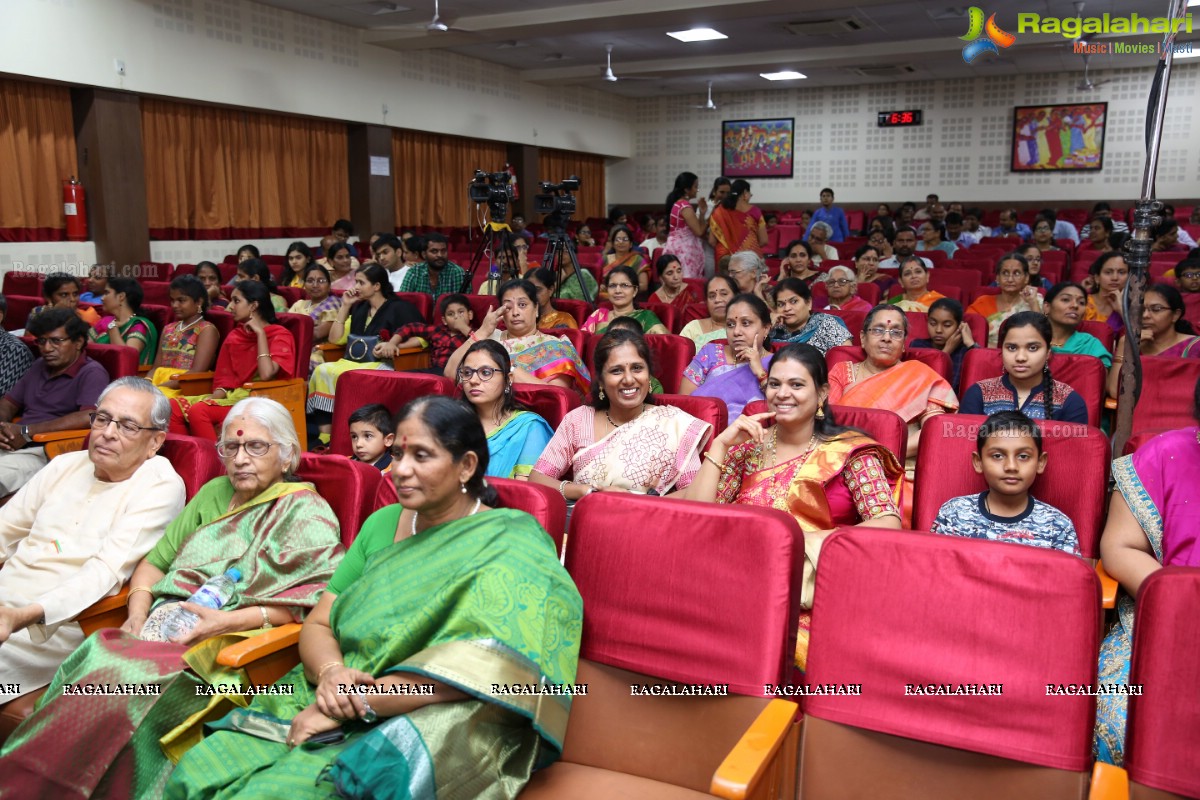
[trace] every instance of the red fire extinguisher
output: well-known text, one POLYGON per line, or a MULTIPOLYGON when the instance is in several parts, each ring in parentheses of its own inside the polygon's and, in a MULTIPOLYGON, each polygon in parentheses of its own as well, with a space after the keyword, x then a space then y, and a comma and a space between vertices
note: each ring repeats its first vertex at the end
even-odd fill
POLYGON ((87 241, 87 224, 84 188, 72 174, 71 179, 63 182, 63 200, 66 225, 66 236, 69 241, 87 241))
POLYGON ((510 184, 512 188, 512 199, 516 200, 520 199, 520 193, 516 170, 510 163, 505 163, 505 171, 509 173, 511 177, 510 184))

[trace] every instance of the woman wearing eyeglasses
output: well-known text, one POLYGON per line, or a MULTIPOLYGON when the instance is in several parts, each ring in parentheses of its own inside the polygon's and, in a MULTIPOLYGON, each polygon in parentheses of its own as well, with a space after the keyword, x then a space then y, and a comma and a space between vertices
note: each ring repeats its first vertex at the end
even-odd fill
POLYGON ((287 409, 267 398, 249 398, 238 403, 226 418, 217 447, 228 473, 207 483, 168 526, 165 534, 133 571, 127 604, 128 618, 121 627, 96 632, 64 662, 38 708, 7 741, 0 762, 5 788, 22 797, 100 796, 138 798, 161 797, 174 760, 200 738, 199 719, 192 728, 177 728, 212 705, 247 703, 241 695, 196 693, 204 684, 240 683, 239 675, 214 663, 221 646, 241 640, 235 634, 300 621, 313 607, 342 557, 338 519, 310 484, 289 481, 300 460, 299 440, 287 409), (201 585, 233 568, 241 573, 234 593, 220 610, 185 602, 201 585), (67 696, 66 686, 156 686, 156 694, 67 696), (191 629, 168 641, 162 634, 163 622, 182 605, 199 618, 191 629), (195 644, 211 640, 212 647, 191 649, 195 644))
POLYGON ((317 346, 327 341, 331 329, 342 303, 342 298, 331 291, 331 279, 327 270, 315 262, 308 265, 303 272, 303 285, 307 298, 298 301, 289 309, 290 313, 305 314, 311 317, 314 323, 314 344, 308 372, 309 377, 324 360, 322 352, 317 346))
POLYGON ((986 318, 989 326, 988 347, 997 347, 1000 326, 1009 316, 1022 311, 1041 311, 1042 300, 1036 289, 1030 285, 1030 266, 1024 257, 1014 252, 1001 257, 996 266, 996 280, 1000 289, 1000 294, 984 294, 979 296, 966 308, 967 313, 976 313, 986 318))
POLYGON ((824 282, 827 290, 829 303, 824 310, 857 311, 865 313, 871 309, 871 305, 856 294, 857 290, 857 278, 853 269, 843 265, 839 265, 830 269, 824 282))
POLYGON ((626 266, 612 268, 605 279, 605 286, 612 308, 600 307, 593 311, 585 321, 582 330, 591 333, 603 334, 612 320, 624 316, 632 317, 638 321, 645 333, 652 334, 664 334, 670 332, 652 311, 637 308, 634 302, 638 289, 634 270, 626 266))
MULTIPOLYGON (((1192 324, 1183 318, 1185 306, 1179 291, 1168 284, 1155 284, 1146 289, 1143 300, 1143 309, 1139 349, 1142 356, 1156 356, 1182 358, 1200 358, 1200 336, 1196 336, 1192 324)), ((1119 392, 1120 371, 1124 358, 1126 337, 1122 336, 1118 341, 1107 379, 1107 390, 1110 397, 1117 397, 1119 392)))
POLYGON ((536 413, 524 409, 514 400, 511 363, 508 353, 500 343, 486 339, 470 345, 456 375, 463 399, 476 411, 487 437, 489 456, 487 476, 527 480, 534 465, 554 433, 547 422, 536 413))
POLYGON ((609 250, 606 255, 602 271, 601 297, 605 296, 605 288, 609 274, 617 267, 627 267, 637 276, 634 282, 637 292, 647 292, 649 287, 649 265, 642 253, 634 248, 633 235, 627 227, 619 226, 611 230, 607 243, 609 250))
POLYGON ((903 361, 908 325, 907 315, 893 305, 877 305, 867 314, 860 338, 865 357, 861 362, 847 361, 836 364, 829 370, 830 403, 867 408, 878 408, 893 411, 905 421, 909 431, 905 454, 895 454, 904 457, 906 468, 906 505, 911 499, 911 482, 915 469, 915 461, 921 426, 933 416, 957 410, 959 403, 953 389, 944 378, 924 363, 916 360, 903 361))

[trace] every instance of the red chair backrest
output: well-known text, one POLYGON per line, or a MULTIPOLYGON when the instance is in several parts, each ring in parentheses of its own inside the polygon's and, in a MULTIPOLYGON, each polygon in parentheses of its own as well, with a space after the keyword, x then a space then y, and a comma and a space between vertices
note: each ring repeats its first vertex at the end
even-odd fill
POLYGON ((928 289, 948 295, 946 290, 951 287, 959 289, 963 296, 982 284, 982 275, 977 269, 939 269, 930 271, 928 289))
MULTIPOLYGON (((1183 797, 1200 797, 1200 770, 1196 769, 1196 734, 1200 727, 1200 694, 1193 690, 1200 682, 1200 649, 1196 645, 1193 628, 1181 621, 1200 619, 1200 568, 1168 567, 1156 571, 1146 578, 1138 591, 1129 684, 1143 687, 1141 695, 1129 697, 1124 766, 1131 782, 1183 797)), ((1132 797, 1140 796, 1135 788, 1132 797)))
MULTIPOLYGON (((1051 356, 1050 366, 1052 377, 1071 386, 1083 399, 1088 409, 1088 421, 1090 425, 1099 426, 1105 397, 1105 382, 1107 374, 1102 361, 1093 356, 1056 353, 1051 356)), ((999 349, 976 347, 965 353, 962 365, 958 390, 960 396, 972 385, 982 380, 1000 376, 1003 372, 1002 354, 999 349)))
POLYGON ((588 303, 582 300, 577 300, 562 298, 556 298, 552 300, 552 306, 556 309, 570 313, 575 319, 578 326, 582 326, 590 313, 591 309, 588 303))
POLYGON ((486 481, 498 491, 501 507, 524 511, 533 516, 552 538, 557 552, 562 553, 564 536, 567 524, 567 513, 566 504, 561 494, 554 488, 528 481, 489 477, 486 481))
POLYGON ((680 682, 728 684, 730 692, 761 697, 764 685, 790 682, 797 626, 802 537, 794 520, 779 511, 741 505, 719 505, 636 495, 595 493, 578 502, 571 517, 566 564, 586 607, 580 657, 640 673, 680 682))
POLYGON ((909 345, 914 338, 928 338, 928 330, 927 313, 918 311, 909 311, 905 312, 908 322, 908 334, 906 338, 906 345, 909 345))
POLYGON ((514 384, 514 397, 518 403, 541 416, 556 431, 567 413, 581 405, 581 399, 577 392, 561 387, 552 385, 514 384))
POLYGON ((43 299, 39 297, 22 295, 10 295, 6 294, 8 309, 4 317, 3 326, 5 330, 11 331, 24 329, 32 309, 44 303, 43 299))
POLYGON ((1146 356, 1142 358, 1143 379, 1142 390, 1133 414, 1133 432, 1157 429, 1187 427, 1196 424, 1191 415, 1196 384, 1200 377, 1200 359, 1153 356, 1146 356))
MULTIPOLYGON (((1099 537, 1103 528, 1111 450, 1108 440, 1098 428, 1068 423, 1036 420, 1043 433, 1043 449, 1048 455, 1047 467, 1030 488, 1033 496, 1065 513, 1074 524, 1084 558, 1098 558, 1099 537)), ((923 425, 917 456, 913 516, 914 527, 928 531, 943 503, 954 497, 980 493, 987 488, 984 479, 971 468, 971 454, 976 452, 976 435, 986 416, 956 414, 933 417, 923 425)))
POLYGON ((424 373, 396 372, 381 370, 352 370, 339 377, 333 411, 330 453, 349 457, 352 453, 349 435, 349 417, 360 407, 374 403, 382 403, 394 415, 410 401, 428 395, 456 396, 457 388, 452 381, 442 376, 424 373))
POLYGON ((423 319, 436 323, 440 321, 437 317, 432 296, 421 292, 397 292, 396 297, 409 303, 414 306, 423 319))
POLYGON ((158 335, 158 340, 161 345, 161 335, 168 324, 174 321, 174 315, 169 306, 155 303, 145 303, 141 306, 140 314, 150 320, 155 327, 158 335))
POLYGON ((223 309, 214 307, 209 309, 205 313, 205 319, 209 320, 217 329, 221 342, 231 333, 235 325, 233 315, 223 309))
POLYGON ((318 492, 330 505, 339 521, 343 546, 349 547, 357 536, 366 518, 380 508, 396 501, 394 489, 388 490, 390 486, 379 470, 368 464, 335 455, 303 453, 296 475, 298 479, 312 483, 318 492))
POLYGON ((668 330, 675 333, 683 327, 680 321, 680 311, 675 306, 669 305, 659 302, 648 301, 642 304, 642 307, 654 313, 668 330))
MULTIPOLYGON (((905 361, 912 360, 919 361, 927 365, 940 375, 949 383, 952 378, 952 364, 949 356, 944 351, 926 348, 907 348, 900 359, 905 361)), ((866 357, 863 348, 858 346, 837 346, 829 350, 826 355, 827 366, 831 369, 837 364, 844 361, 862 362, 866 357)))
POLYGON ((987 319, 981 315, 975 312, 966 312, 963 319, 967 324, 970 330, 975 343, 981 346, 986 345, 989 331, 989 327, 987 319))
POLYGON ((1183 293, 1185 308, 1184 318, 1192 324, 1194 328, 1200 329, 1200 293, 1190 293, 1183 293))
POLYGON ((685 327, 688 322, 700 319, 704 319, 708 317, 708 311, 706 302, 699 302, 697 303, 689 304, 683 312, 682 322, 685 327))
POLYGON ((277 323, 286 328, 293 335, 296 362, 292 374, 292 378, 302 378, 308 375, 308 367, 313 349, 314 323, 311 317, 306 314, 277 313, 277 323))
MULTIPOLYGON (((865 321, 867 312, 855 310, 825 309, 820 313, 826 313, 840 318, 845 324, 854 340, 859 338, 865 321)), ((814 298, 814 309, 817 305, 814 298)))
MULTIPOLYGON (((471 294, 466 296, 473 315, 472 327, 477 329, 490 309, 494 309, 499 306, 499 301, 492 295, 471 294)), ((429 301, 422 312, 428 321, 435 312, 431 311, 432 307, 432 302, 429 295, 424 295, 429 301)), ((404 293, 405 300, 412 293, 404 293)), ((431 320, 436 324, 441 320, 431 320)))
POLYGON ((655 397, 657 404, 674 406, 699 419, 713 425, 713 430, 709 441, 721 434, 728 425, 728 408, 725 403, 718 398, 675 394, 660 394, 655 397))
POLYGON ((1079 322, 1078 331, 1085 333, 1090 334, 1099 340, 1106 350, 1112 353, 1116 340, 1116 335, 1112 328, 1107 322, 1090 321, 1079 322))
POLYGON ((90 343, 86 347, 86 352, 89 357, 101 364, 106 371, 111 381, 123 377, 136 377, 138 373, 138 351, 131 347, 123 345, 97 344, 90 343))
POLYGON ((284 286, 278 286, 276 290, 285 300, 288 308, 290 308, 305 297, 304 289, 298 287, 284 286))
MULTIPOLYGON (((843 528, 824 542, 817 575, 806 679, 812 685, 853 681, 861 686, 861 697, 812 696, 804 699, 806 716, 910 739, 1075 772, 1090 770, 1094 701, 1088 696, 1048 696, 1046 684, 1095 685, 1101 624, 1097 576, 1085 561, 1066 554, 1028 547, 899 530, 843 528), (909 686, 1002 684, 1002 695, 911 697, 905 690, 909 686)), ((969 771, 947 753, 947 764, 969 771)))
POLYGON ((186 497, 189 501, 209 481, 227 474, 224 464, 218 455, 213 442, 195 437, 168 433, 159 454, 167 458, 184 482, 186 497))
POLYGON ((14 295, 20 295, 38 298, 38 303, 45 302, 41 298, 41 288, 44 276, 39 273, 26 272, 17 270, 13 270, 4 274, 2 284, 2 293, 7 296, 14 295))
POLYGON ((143 292, 143 304, 154 304, 169 308, 170 304, 170 283, 166 282, 145 280, 140 282, 143 292))

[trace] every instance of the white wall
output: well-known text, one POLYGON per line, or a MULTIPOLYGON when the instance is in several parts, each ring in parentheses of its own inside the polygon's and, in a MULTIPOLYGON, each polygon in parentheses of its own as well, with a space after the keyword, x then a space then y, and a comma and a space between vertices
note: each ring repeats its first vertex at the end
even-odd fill
MULTIPOLYGON (((1143 130, 1152 66, 1093 72, 1093 80, 1113 80, 1088 93, 1075 90, 1080 73, 987 77, 941 84, 930 81, 853 87, 802 89, 754 93, 752 102, 713 112, 686 108, 678 98, 645 99, 634 102, 634 157, 609 166, 608 179, 609 202, 630 205, 662 204, 679 171, 697 172, 705 194, 720 171, 721 120, 796 117, 795 173, 793 179, 758 179, 751 182, 756 205, 795 203, 815 205, 820 187, 833 186, 839 203, 922 201, 929 190, 939 193, 944 200, 1094 202, 1138 197, 1144 160, 1143 130), (1103 170, 1098 173, 1011 174, 1009 153, 1014 105, 1108 101, 1103 170), (879 129, 875 123, 878 110, 923 109, 924 125, 905 129, 879 129)), ((1180 199, 1200 197, 1200 141, 1193 116, 1200 105, 1200 64, 1185 61, 1174 64, 1157 184, 1159 199, 1180 199)))
POLYGON ((64 242, 0 243, 0 276, 10 271, 50 273, 55 272, 65 272, 82 277, 87 275, 91 267, 96 262, 96 250, 93 242, 64 242))
POLYGON ((632 155, 625 100, 607 93, 575 87, 548 87, 518 82, 516 71, 474 59, 435 51, 396 52, 361 42, 364 31, 243 0, 3 0, 3 29, 10 34, 0 52, 0 72, 65 82, 271 111, 401 127, 614 156, 632 155), (126 76, 116 74, 113 59, 124 60, 126 76))

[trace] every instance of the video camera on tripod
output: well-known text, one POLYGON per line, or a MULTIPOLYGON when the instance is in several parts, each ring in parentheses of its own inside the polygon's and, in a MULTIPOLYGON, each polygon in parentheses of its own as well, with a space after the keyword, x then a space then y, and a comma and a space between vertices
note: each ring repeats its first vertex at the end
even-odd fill
POLYGON ((576 210, 576 197, 571 193, 580 189, 580 179, 574 174, 559 183, 539 182, 541 193, 534 196, 534 212, 546 217, 544 223, 547 230, 562 232, 576 210))
POLYGON ((507 205, 513 198, 512 175, 506 171, 487 173, 477 168, 474 175, 468 185, 468 193, 470 201, 476 204, 487 204, 492 222, 504 223, 507 217, 507 205))

